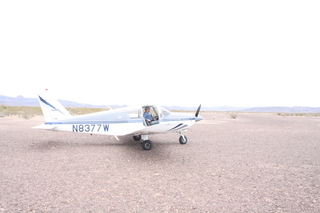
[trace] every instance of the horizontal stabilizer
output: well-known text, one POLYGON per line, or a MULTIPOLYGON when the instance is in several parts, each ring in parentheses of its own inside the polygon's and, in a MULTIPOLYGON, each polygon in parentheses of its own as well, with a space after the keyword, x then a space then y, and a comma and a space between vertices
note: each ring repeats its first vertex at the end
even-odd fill
POLYGON ((56 125, 40 125, 38 126, 32 127, 32 128, 37 129, 52 130, 56 130, 54 129, 58 126, 56 125))

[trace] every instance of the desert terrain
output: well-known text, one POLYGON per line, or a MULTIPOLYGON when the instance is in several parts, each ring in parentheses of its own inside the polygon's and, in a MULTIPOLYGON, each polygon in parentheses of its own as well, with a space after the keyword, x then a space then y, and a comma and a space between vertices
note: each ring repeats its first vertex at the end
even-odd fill
POLYGON ((155 144, 151 151, 142 150, 141 145, 128 136, 122 137, 117 141, 114 137, 38 130, 30 128, 45 122, 41 116, 27 120, 4 117, 0 119, 0 212, 320 212, 320 117, 280 116, 275 114, 251 113, 239 113, 234 120, 225 112, 200 113, 206 119, 197 123, 185 134, 188 138, 188 144, 179 145, 177 134, 152 135, 148 138, 155 144))

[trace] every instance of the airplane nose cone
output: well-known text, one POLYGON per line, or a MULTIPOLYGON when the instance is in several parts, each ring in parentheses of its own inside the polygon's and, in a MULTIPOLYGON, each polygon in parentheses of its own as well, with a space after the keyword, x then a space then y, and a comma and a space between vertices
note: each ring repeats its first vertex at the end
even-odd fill
POLYGON ((197 122, 203 120, 203 117, 201 116, 199 116, 195 118, 196 123, 197 122))

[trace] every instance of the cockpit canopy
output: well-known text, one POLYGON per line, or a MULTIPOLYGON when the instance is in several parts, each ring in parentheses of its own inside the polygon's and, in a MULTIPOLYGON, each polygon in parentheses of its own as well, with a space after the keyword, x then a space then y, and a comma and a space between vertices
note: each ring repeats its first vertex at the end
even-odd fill
POLYGON ((157 120, 160 118, 165 117, 171 114, 172 113, 168 110, 162 107, 159 107, 155 105, 143 105, 139 110, 138 106, 137 108, 132 108, 132 109, 128 111, 129 117, 132 119, 138 118, 142 118, 144 113, 146 110, 147 107, 148 109, 149 107, 150 111, 149 113, 153 116, 151 117, 157 118, 157 120))
POLYGON ((142 106, 142 115, 145 111, 147 107, 148 108, 150 109, 150 114, 151 112, 152 116, 157 117, 157 116, 159 117, 163 117, 167 116, 172 113, 166 109, 162 107, 159 107, 155 105, 146 105, 142 106))

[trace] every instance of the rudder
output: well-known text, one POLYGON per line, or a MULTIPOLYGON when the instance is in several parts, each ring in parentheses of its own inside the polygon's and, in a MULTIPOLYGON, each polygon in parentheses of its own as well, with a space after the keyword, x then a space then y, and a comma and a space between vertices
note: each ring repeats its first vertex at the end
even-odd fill
POLYGON ((43 113, 45 118, 45 121, 48 122, 54 121, 67 118, 72 117, 70 113, 64 108, 58 100, 51 97, 48 93, 48 91, 44 92, 46 93, 38 94, 38 96, 39 102, 43 113))

